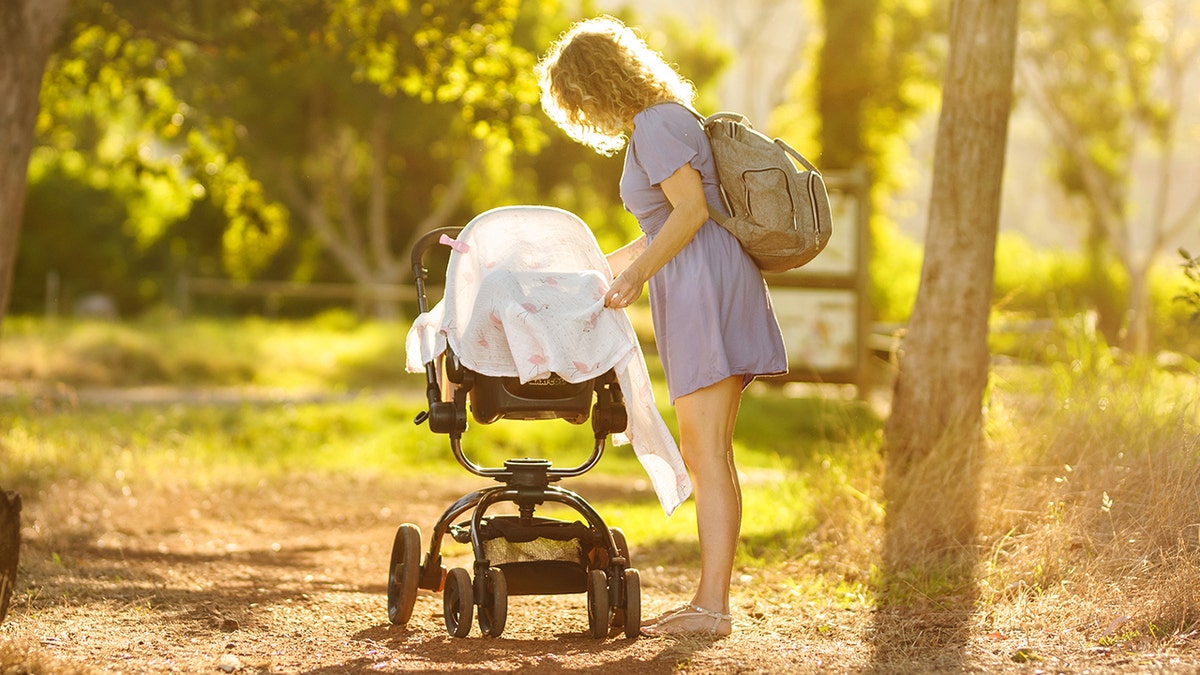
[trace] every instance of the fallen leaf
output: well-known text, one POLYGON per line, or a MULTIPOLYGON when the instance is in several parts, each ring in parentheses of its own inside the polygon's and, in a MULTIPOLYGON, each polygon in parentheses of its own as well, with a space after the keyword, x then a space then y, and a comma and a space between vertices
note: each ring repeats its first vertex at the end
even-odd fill
POLYGON ((1129 616, 1122 616, 1114 619, 1103 632, 1102 637, 1109 637, 1115 634, 1116 631, 1124 624, 1133 618, 1129 616))

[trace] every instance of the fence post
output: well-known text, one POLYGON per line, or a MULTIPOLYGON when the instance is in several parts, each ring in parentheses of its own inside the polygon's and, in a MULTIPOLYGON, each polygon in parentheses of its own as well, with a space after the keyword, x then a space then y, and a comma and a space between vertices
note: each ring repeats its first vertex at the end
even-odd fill
POLYGON ((45 314, 47 319, 51 319, 59 316, 59 307, 61 291, 61 280, 57 270, 49 270, 46 275, 45 298, 45 314))
POLYGON ((188 316, 190 313, 190 277, 185 271, 177 275, 175 291, 175 304, 177 309, 181 316, 188 316))

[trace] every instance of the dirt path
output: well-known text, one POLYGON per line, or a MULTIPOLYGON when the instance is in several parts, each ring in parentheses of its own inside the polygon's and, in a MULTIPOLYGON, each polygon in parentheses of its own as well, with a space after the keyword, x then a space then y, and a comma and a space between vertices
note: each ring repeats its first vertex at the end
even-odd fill
MULTIPOLYGON (((722 640, 589 638, 584 596, 512 597, 507 627, 502 638, 448 638, 442 622, 441 596, 422 591, 407 629, 392 627, 386 619, 386 566, 395 529, 402 521, 416 522, 426 534, 444 507, 477 482, 430 483, 413 479, 300 479, 281 490, 205 493, 103 494, 81 486, 54 484, 26 501, 22 571, 12 612, 0 631, 3 661, 42 661, 41 672, 330 673, 422 672, 623 673, 949 672, 967 670, 1033 672, 1113 672, 1150 667, 1159 672, 1196 672, 1196 662, 1175 654, 1130 654, 1117 650, 1098 650, 1050 631, 1001 638, 981 618, 948 614, 874 614, 861 603, 821 607, 790 586, 788 570, 777 570, 778 578, 756 578, 735 588, 735 635, 722 640), (1037 662, 1013 661, 1022 644, 1030 645, 1037 662)), ((664 570, 638 557, 638 542, 631 542, 633 560, 643 575, 643 603, 648 614, 685 601, 689 570, 664 570)), ((572 485, 586 497, 588 477, 572 485)), ((448 565, 467 565, 462 557, 448 565)))

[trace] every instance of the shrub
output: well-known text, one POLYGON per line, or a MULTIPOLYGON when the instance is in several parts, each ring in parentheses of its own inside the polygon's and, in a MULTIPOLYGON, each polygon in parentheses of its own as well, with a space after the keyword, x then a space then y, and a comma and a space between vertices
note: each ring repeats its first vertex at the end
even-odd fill
POLYGON ((1193 257, 1189 252, 1182 248, 1178 252, 1184 260, 1182 266, 1187 283, 1182 293, 1175 298, 1176 301, 1181 301, 1191 309, 1190 321, 1194 324, 1200 323, 1200 256, 1193 257))

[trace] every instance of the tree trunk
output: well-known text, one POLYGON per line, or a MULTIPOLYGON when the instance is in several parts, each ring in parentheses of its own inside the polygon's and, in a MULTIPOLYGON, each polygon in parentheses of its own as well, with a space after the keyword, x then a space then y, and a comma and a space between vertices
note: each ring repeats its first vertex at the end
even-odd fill
POLYGON ((46 63, 65 18, 67 0, 6 0, 0 7, 0 327, 7 310, 10 298, 26 192, 28 164, 33 145, 41 84, 46 63))
POLYGON ((952 7, 950 49, 936 144, 926 248, 920 287, 903 347, 891 414, 885 429, 885 496, 887 503, 885 563, 893 573, 918 569, 947 571, 974 542, 981 444, 983 394, 988 376, 988 318, 992 296, 994 261, 1007 130, 1011 102, 1018 0, 956 0, 952 7))
POLYGON ((818 110, 821 123, 821 166, 827 170, 849 170, 862 164, 865 154, 863 134, 863 105, 870 91, 874 63, 871 56, 876 47, 875 21, 879 13, 878 0, 847 2, 843 0, 823 0, 822 5, 824 16, 825 39, 821 50, 818 97, 818 110))
POLYGON ((22 504, 19 494, 11 492, 0 492, 0 623, 6 617, 17 576, 19 559, 20 537, 20 516, 22 504))
POLYGON ((1133 354, 1148 355, 1151 350, 1151 340, 1150 317, 1153 311, 1149 277, 1150 273, 1150 262, 1142 264, 1132 264, 1126 269, 1129 276, 1129 295, 1124 337, 1122 347, 1133 354))

